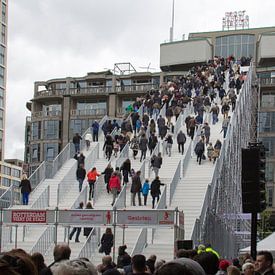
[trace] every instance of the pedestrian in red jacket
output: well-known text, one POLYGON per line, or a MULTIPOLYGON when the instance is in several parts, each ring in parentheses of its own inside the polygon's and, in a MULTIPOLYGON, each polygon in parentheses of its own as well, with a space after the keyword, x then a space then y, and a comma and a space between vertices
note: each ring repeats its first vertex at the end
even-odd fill
POLYGON ((120 193, 121 187, 121 183, 119 178, 116 172, 114 172, 111 177, 109 181, 109 188, 113 196, 113 200, 111 205, 113 206, 117 197, 118 193, 119 191, 120 193))

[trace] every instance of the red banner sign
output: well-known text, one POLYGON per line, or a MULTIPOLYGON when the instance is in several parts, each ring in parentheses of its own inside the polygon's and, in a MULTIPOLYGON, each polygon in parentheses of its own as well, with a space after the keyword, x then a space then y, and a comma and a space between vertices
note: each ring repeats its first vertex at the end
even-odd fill
POLYGON ((20 223, 37 224, 43 224, 54 223, 54 219, 55 215, 53 210, 21 210, 23 209, 16 210, 8 209, 3 211, 3 221, 7 223, 12 223, 16 224, 20 223))

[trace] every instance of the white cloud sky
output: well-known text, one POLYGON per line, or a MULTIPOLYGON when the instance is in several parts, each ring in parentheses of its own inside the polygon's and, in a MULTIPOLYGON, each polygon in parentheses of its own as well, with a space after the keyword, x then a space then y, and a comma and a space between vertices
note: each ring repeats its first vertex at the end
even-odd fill
MULTIPOLYGON (((146 66, 150 63, 153 68, 159 68, 159 44, 168 39, 171 22, 171 14, 172 0, 32 0, 9 0, 8 58, 8 68, 5 158, 23 158, 25 118, 29 113, 24 105, 33 97, 33 85, 34 81, 70 76, 82 76, 91 71, 97 71, 112 67, 117 62, 130 62, 137 68, 146 66)), ((175 0, 175 27, 174 38, 179 39, 190 32, 222 30, 222 18, 226 11, 245 10, 250 17, 250 27, 275 26, 274 12, 275 8, 275 0, 269 0, 262 1, 256 0, 232 0, 228 1, 214 0, 203 0, 195 1, 175 0)))

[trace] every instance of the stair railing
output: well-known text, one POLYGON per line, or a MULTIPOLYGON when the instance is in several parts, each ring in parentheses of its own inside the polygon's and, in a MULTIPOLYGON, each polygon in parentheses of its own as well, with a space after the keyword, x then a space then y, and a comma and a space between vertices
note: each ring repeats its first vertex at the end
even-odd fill
POLYGON ((172 198, 175 192, 177 185, 181 178, 181 161, 179 161, 178 165, 170 185, 170 193, 169 204, 170 206, 172 202, 172 198))
POLYGON ((85 242, 80 251, 77 258, 85 258, 89 259, 98 252, 98 240, 100 236, 101 232, 100 233, 100 228, 96 227, 98 228, 93 228, 85 242))
POLYGON ((142 253, 144 248, 147 246, 147 228, 142 228, 138 236, 135 244, 130 254, 131 257, 138 254, 142 253))
POLYGON ((46 252, 52 244, 54 242, 54 238, 55 232, 54 226, 47 226, 47 227, 42 234, 38 240, 35 244, 31 249, 30 251, 30 255, 31 255, 36 252, 40 252, 42 255, 46 253, 46 252))

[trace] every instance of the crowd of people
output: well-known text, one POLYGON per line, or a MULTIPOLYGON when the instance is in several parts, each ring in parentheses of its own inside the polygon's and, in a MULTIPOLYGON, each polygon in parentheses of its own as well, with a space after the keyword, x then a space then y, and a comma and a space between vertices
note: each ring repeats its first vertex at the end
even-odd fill
MULTIPOLYGON (((153 154, 155 148, 160 140, 165 149, 164 153, 171 157, 173 144, 177 143, 179 153, 184 155, 184 146, 188 138, 195 142, 194 149, 199 165, 205 160, 215 163, 220 154, 222 143, 220 139, 212 140, 211 135, 211 124, 214 125, 222 118, 221 131, 225 139, 230 121, 229 111, 234 111, 237 98, 246 75, 240 72, 240 67, 232 56, 227 59, 217 57, 206 64, 192 68, 186 76, 175 77, 170 81, 161 85, 160 89, 148 91, 143 97, 139 97, 133 104, 127 107, 127 114, 121 123, 115 120, 106 120, 102 127, 105 138, 103 149, 106 157, 109 161, 112 156, 117 157, 128 142, 133 154, 133 160, 140 154, 139 161, 148 160, 151 164, 151 168, 155 174, 155 179, 150 183, 148 178, 144 183, 140 178, 140 171, 133 171, 130 159, 125 160, 121 167, 113 168, 110 163, 103 172, 107 192, 113 195, 112 206, 121 190, 121 184, 129 184, 129 178, 133 178, 130 191, 132 195, 131 204, 136 205, 135 198, 138 197, 138 204, 141 205, 141 195, 144 195, 144 205, 147 205, 147 197, 152 184, 159 181, 159 171, 162 165, 162 158, 161 153, 153 154), (173 116, 176 120, 187 106, 192 106, 195 116, 189 115, 185 118, 186 134, 182 126, 174 136, 173 116), (160 109, 166 105, 165 118, 160 113, 160 109), (226 84, 226 70, 229 74, 229 80, 226 84), (150 159, 147 158, 147 151, 150 151, 150 159)), ((83 182, 86 176, 89 184, 89 201, 93 198, 94 185, 99 174, 95 166, 88 174, 84 168, 84 157, 80 150, 81 135, 77 134, 73 138, 78 166, 76 176, 79 183, 79 192, 81 192, 83 182)), ((91 126, 91 133, 87 133, 84 138, 88 150, 92 141, 98 141, 100 126, 95 120, 91 126)), ((159 198, 160 191, 157 184, 157 192, 151 190, 153 209, 155 200, 159 198)))
POLYGON ((249 254, 242 255, 230 261, 226 259, 221 258, 217 252, 209 245, 200 245, 195 249, 189 250, 181 249, 177 250, 174 260, 166 261, 160 258, 156 255, 152 255, 147 258, 143 254, 138 254, 131 257, 127 252, 127 245, 118 246, 118 255, 116 261, 109 255, 111 250, 113 239, 111 229, 107 227, 105 235, 104 233, 101 240, 100 252, 105 253, 100 264, 95 265, 92 259, 83 258, 71 259, 71 248, 66 244, 59 244, 55 246, 53 253, 54 261, 47 265, 42 254, 36 252, 31 255, 19 248, 6 252, 0 253, 0 275, 95 275, 99 274, 108 275, 146 275, 150 274, 163 275, 266 275, 275 275, 275 269, 272 254, 268 251, 258 251, 255 262, 249 254))

